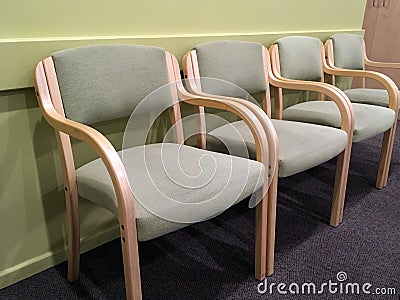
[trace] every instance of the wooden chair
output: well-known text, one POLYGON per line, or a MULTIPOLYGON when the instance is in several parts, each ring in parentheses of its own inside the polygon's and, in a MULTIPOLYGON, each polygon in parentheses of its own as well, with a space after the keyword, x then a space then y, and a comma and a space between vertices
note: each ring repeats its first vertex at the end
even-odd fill
MULTIPOLYGON (((273 221, 267 219, 275 212, 268 212, 267 189, 271 181, 263 173, 275 171, 275 154, 277 147, 276 137, 271 121, 265 118, 262 123, 257 120, 251 111, 235 102, 194 96, 185 91, 180 80, 179 68, 175 57, 163 49, 155 47, 127 45, 97 45, 66 50, 58 52, 40 62, 35 69, 35 86, 39 103, 44 117, 54 129, 57 138, 63 170, 68 224, 68 280, 73 281, 78 280, 80 249, 78 195, 113 211, 119 220, 127 299, 141 299, 141 290, 137 241, 151 239, 187 226, 191 222, 178 222, 167 220, 148 210, 143 200, 135 197, 142 186, 128 177, 136 172, 135 163, 141 160, 159 174, 149 179, 162 184, 172 193, 173 202, 180 201, 186 204, 201 204, 207 194, 215 197, 213 206, 197 206, 210 218, 225 210, 218 203, 224 201, 232 205, 246 198, 255 191, 262 192, 262 199, 256 209, 256 277, 261 280, 265 277, 267 260, 267 241, 270 229, 266 226, 273 221), (230 156, 191 147, 185 145, 180 110, 179 99, 196 106, 207 106, 229 111, 237 115, 248 125, 256 143, 257 161, 230 156), (170 109, 172 122, 175 126, 175 143, 165 143, 140 146, 124 150, 132 164, 122 163, 120 156, 121 152, 117 152, 105 136, 88 125, 99 122, 129 116, 147 94, 168 83, 168 97, 161 98, 153 105, 166 104, 170 109), (216 177, 204 186, 195 189, 178 184, 163 173, 162 159, 179 160, 184 168, 196 173, 201 156, 208 156, 213 158, 216 177), (70 136, 85 142, 101 157, 75 170, 70 136), (161 147, 168 152, 166 157, 162 157, 161 147), (148 153, 152 158, 144 158, 148 153), (232 175, 227 173, 232 167, 232 175)), ((180 214, 176 206, 169 207, 170 202, 164 196, 155 200, 167 211, 177 209, 176 214, 180 214)), ((140 190, 154 201, 157 189, 140 190)))
MULTIPOLYGON (((228 85, 209 84, 207 78, 217 78, 234 84, 252 94, 262 94, 262 103, 263 111, 256 116, 260 119, 271 117, 271 109, 269 83, 282 87, 296 89, 317 91, 329 95, 338 106, 341 116, 341 129, 337 129, 321 126, 277 119, 272 121, 278 136, 279 146, 279 172, 276 172, 273 184, 270 188, 270 201, 276 202, 278 177, 287 177, 311 168, 338 156, 335 184, 330 222, 331 226, 338 226, 342 220, 342 212, 344 203, 353 128, 354 124, 351 107, 346 97, 338 88, 325 84, 312 83, 278 82, 271 72, 269 54, 266 48, 258 43, 239 41, 219 41, 206 43, 196 46, 183 57, 183 69, 188 81, 187 85, 190 92, 203 97, 216 97, 225 101, 235 101, 243 105, 251 105, 250 102, 239 98, 243 94, 237 89, 230 89, 228 85)), ((214 129, 206 135, 205 120, 199 122, 203 127, 203 135, 199 137, 199 145, 205 148, 220 151, 224 151, 218 139, 232 145, 239 142, 226 131, 226 125, 214 129)), ((245 138, 250 153, 254 153, 254 142, 242 121, 231 123, 245 138)), ((279 106, 275 106, 276 113, 280 116, 279 106)), ((205 113, 201 109, 200 114, 205 113)))
MULTIPOLYGON (((346 70, 353 71, 365 71, 365 66, 369 66, 377 69, 381 68, 392 69, 400 69, 400 63, 380 62, 372 61, 367 57, 364 39, 361 36, 353 34, 335 34, 328 39, 325 43, 325 48, 327 61, 327 65, 332 69, 342 72, 346 70)), ((357 75, 351 75, 347 73, 349 77, 362 78, 359 82, 361 86, 359 88, 355 88, 344 90, 345 94, 349 97, 350 101, 356 103, 360 103, 376 105, 386 107, 390 107, 388 89, 379 89, 365 88, 365 78, 372 78, 370 72, 358 72, 357 75)), ((332 84, 335 84, 335 76, 333 73, 330 77, 332 84)), ((394 100, 392 96, 391 107, 394 108, 394 100)))
MULTIPOLYGON (((388 92, 390 97, 390 108, 358 103, 352 103, 355 121, 353 137, 353 142, 357 142, 365 140, 384 132, 384 136, 376 184, 376 188, 382 188, 386 186, 387 182, 392 150, 398 110, 397 93, 397 89, 392 81, 386 76, 375 72, 359 71, 343 71, 338 69, 334 69, 328 66, 325 60, 325 53, 323 44, 319 39, 305 36, 289 36, 280 39, 273 44, 270 48, 270 53, 272 61, 272 69, 274 76, 283 81, 316 81, 323 82, 325 73, 331 75, 354 76, 360 76, 369 77, 379 81, 384 85, 388 92)), ((330 101, 309 101, 294 105, 283 110, 283 119, 317 124, 335 127, 340 127, 340 118, 339 113, 334 103, 330 101)))

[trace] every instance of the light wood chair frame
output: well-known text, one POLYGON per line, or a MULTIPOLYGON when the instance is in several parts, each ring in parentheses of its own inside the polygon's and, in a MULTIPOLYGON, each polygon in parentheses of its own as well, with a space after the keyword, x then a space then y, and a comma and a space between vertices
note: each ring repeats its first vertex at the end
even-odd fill
MULTIPOLYGON (((362 53, 364 64, 362 71, 363 69, 365 72, 365 66, 370 66, 376 68, 400 69, 400 63, 390 62, 380 62, 374 61, 368 58, 366 51, 366 48, 365 41, 363 38, 362 43, 362 53)), ((332 39, 328 39, 325 43, 325 48, 327 65, 332 68, 337 68, 334 64, 333 44, 333 40, 332 39)), ((361 79, 361 88, 365 88, 365 79, 370 77, 365 76, 365 77, 360 75, 361 79)), ((332 74, 332 78, 334 81, 334 74, 333 76, 332 74)), ((336 84, 333 80, 332 84, 336 84)), ((343 69, 346 70, 348 69, 343 69)))
MULTIPOLYGON (((354 127, 354 114, 350 103, 344 93, 339 89, 333 86, 323 83, 294 81, 295 80, 287 81, 275 76, 271 68, 271 62, 268 50, 262 46, 262 53, 264 65, 264 70, 266 82, 266 90, 262 100, 262 109, 258 108, 259 114, 257 115, 260 121, 266 116, 271 117, 271 106, 269 85, 273 85, 275 96, 275 105, 274 116, 278 119, 282 119, 282 88, 299 90, 314 91, 332 98, 339 108, 342 118, 341 129, 345 131, 348 137, 348 142, 344 151, 338 156, 335 179, 333 201, 330 220, 332 226, 336 227, 342 222, 345 193, 346 190, 353 131, 354 127)), ((190 92, 197 95, 207 97, 217 97, 222 100, 228 100, 235 101, 243 105, 249 105, 254 106, 249 101, 237 98, 213 95, 208 94, 202 91, 197 55, 195 50, 190 50, 183 58, 183 70, 188 82, 187 86, 190 92)), ((270 214, 275 214, 277 198, 278 170, 274 174, 274 178, 269 190, 269 199, 271 206, 270 214)), ((203 135, 198 137, 199 146, 206 147, 205 135, 206 130, 204 118, 198 122, 202 127, 203 135)), ((273 274, 273 266, 267 266, 268 275, 273 274)), ((273 252, 274 245, 270 241, 269 246, 273 252)), ((274 225, 270 223, 271 233, 274 225)), ((277 156, 277 162, 279 162, 279 153, 277 156)))
MULTIPOLYGON (((80 253, 80 228, 77 181, 70 136, 82 141, 90 146, 102 160, 111 178, 118 204, 118 215, 123 258, 124 274, 127 299, 142 299, 136 222, 135 201, 124 166, 117 152, 107 138, 99 132, 91 127, 68 119, 65 114, 52 56, 40 61, 35 69, 35 88, 40 108, 45 119, 54 129, 60 153, 64 182, 66 203, 68 242, 68 280, 72 282, 79 278, 80 253)), ((263 163, 268 171, 268 165, 274 165, 274 160, 269 161, 269 156, 276 151, 277 143, 276 134, 271 124, 266 121, 260 122, 249 109, 233 101, 222 101, 218 99, 195 96, 185 91, 180 80, 179 67, 174 56, 166 51, 165 53, 170 83, 177 83, 177 90, 174 94, 175 102, 172 107, 171 114, 172 123, 176 125, 175 139, 177 143, 184 143, 184 138, 178 98, 194 106, 211 107, 229 111, 245 121, 251 131, 256 142, 257 160, 263 163), (269 128, 267 135, 264 128, 269 128)), ((256 207, 256 224, 255 275, 261 281, 265 276, 267 233, 267 195, 262 200, 256 207)), ((267 177, 262 188, 266 195, 269 182, 267 177)))
MULTIPOLYGON (((348 138, 347 145, 343 152, 338 155, 335 178, 333 199, 330 224, 335 227, 343 221, 343 215, 350 159, 351 155, 352 142, 354 127, 354 112, 350 101, 343 91, 332 85, 324 83, 323 71, 321 71, 321 77, 319 82, 288 79, 281 76, 278 46, 277 44, 272 44, 269 49, 271 65, 269 72, 271 84, 274 86, 275 104, 275 109, 278 119, 282 119, 283 103, 282 89, 305 90, 317 92, 319 100, 324 100, 326 96, 335 103, 339 110, 341 118, 341 130, 345 131, 348 138)), ((323 50, 323 44, 321 43, 320 51, 321 59, 324 57, 323 50)))
POLYGON ((395 120, 391 128, 390 128, 384 133, 376 182, 376 188, 380 189, 384 188, 387 184, 395 134, 397 123, 399 110, 398 89, 395 83, 387 76, 378 72, 365 70, 365 65, 376 67, 395 68, 400 68, 400 63, 387 63, 375 62, 368 59, 366 53, 364 39, 363 43, 364 70, 352 70, 335 67, 334 62, 333 42, 332 39, 328 39, 325 43, 323 63, 324 72, 330 76, 333 84, 335 83, 335 76, 339 76, 358 77, 362 78, 362 87, 365 87, 365 78, 369 78, 377 81, 382 84, 388 93, 389 99, 389 109, 393 110, 395 114, 395 120))

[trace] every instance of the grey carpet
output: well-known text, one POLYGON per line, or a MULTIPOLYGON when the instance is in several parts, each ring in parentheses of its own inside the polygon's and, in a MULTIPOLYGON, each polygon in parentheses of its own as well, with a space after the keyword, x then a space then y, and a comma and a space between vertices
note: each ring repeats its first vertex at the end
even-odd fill
MULTIPOLYGON (((398 131, 395 143, 388 185, 383 191, 374 188, 382 136, 353 145, 344 219, 343 223, 337 228, 328 226, 334 175, 335 161, 331 161, 301 174, 280 180, 277 216, 275 274, 268 278, 268 284, 313 282, 318 285, 328 281, 339 282, 336 278, 337 272, 346 272, 348 280, 343 283, 372 283, 372 292, 376 287, 395 288, 398 294, 392 296, 329 294, 325 287, 325 293, 320 295, 280 295, 275 289, 273 294, 259 294, 257 290, 258 281, 253 277, 254 245, 254 211, 247 208, 245 203, 240 204, 216 218, 151 241, 140 244, 140 256, 143 298, 148 299, 399 299, 400 290, 400 136, 398 131)), ((82 255, 80 278, 78 282, 71 284, 66 280, 66 262, 1 290, 0 299, 121 299, 125 297, 121 252, 119 241, 115 240, 82 255)))

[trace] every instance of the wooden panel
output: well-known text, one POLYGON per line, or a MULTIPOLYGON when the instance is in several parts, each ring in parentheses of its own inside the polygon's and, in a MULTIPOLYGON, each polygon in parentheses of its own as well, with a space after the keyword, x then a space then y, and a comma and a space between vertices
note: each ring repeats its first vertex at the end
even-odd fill
MULTIPOLYGON (((367 54, 370 59, 374 61, 389 62, 400 62, 400 27, 398 21, 400 18, 400 3, 396 0, 376 0, 379 4, 378 15, 369 54, 367 45, 367 54)), ((400 84, 400 71, 396 70, 381 68, 380 69, 369 67, 366 69, 378 71, 387 75, 393 79, 398 87, 400 84)), ((367 80, 367 87, 374 88, 382 88, 381 84, 367 80)))
POLYGON ((366 51, 368 56, 369 56, 371 49, 374 34, 376 26, 376 23, 378 15, 380 2, 382 0, 368 0, 366 4, 364 17, 363 26, 362 28, 365 30, 364 38, 366 46, 366 51))
MULTIPOLYGON (((377 19, 381 0, 367 0, 365 10, 363 23, 362 27, 365 31, 364 37, 366 48, 367 55, 368 57, 372 46, 373 38, 376 26, 377 19)), ((352 88, 357 88, 361 86, 362 82, 362 78, 353 78, 352 88)))

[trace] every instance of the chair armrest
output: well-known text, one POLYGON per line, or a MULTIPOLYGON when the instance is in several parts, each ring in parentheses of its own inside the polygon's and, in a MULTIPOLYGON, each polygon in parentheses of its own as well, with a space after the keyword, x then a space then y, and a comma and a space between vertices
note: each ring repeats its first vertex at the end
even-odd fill
MULTIPOLYGON (((378 72, 362 70, 356 70, 344 69, 335 67, 334 62, 333 47, 332 40, 326 40, 325 47, 326 59, 323 64, 324 72, 330 75, 345 76, 354 77, 369 78, 377 81, 381 83, 385 88, 388 92, 389 98, 389 108, 395 111, 397 117, 399 107, 398 98, 398 89, 395 83, 387 76, 378 72)), ((367 65, 369 61, 370 63, 375 64, 371 61, 365 56, 364 61, 367 65)))
POLYGON ((400 69, 400 63, 384 62, 380 62, 372 61, 366 57, 365 57, 364 61, 365 65, 366 65, 377 68, 385 68, 400 69))
POLYGON ((275 161, 273 169, 271 166, 271 174, 274 174, 278 159, 279 148, 277 140, 278 140, 276 132, 274 127, 270 119, 266 114, 260 107, 255 104, 243 99, 239 98, 230 97, 211 94, 205 93, 200 90, 195 86, 193 85, 194 81, 188 84, 188 89, 195 97, 199 96, 203 98, 211 98, 220 100, 224 103, 227 101, 236 103, 248 109, 251 113, 255 115, 258 120, 261 124, 266 135, 268 141, 273 141, 273 144, 268 143, 269 155, 269 161, 277 160, 275 161))
POLYGON ((43 64, 39 63, 35 70, 35 88, 42 113, 47 122, 55 129, 82 141, 88 144, 98 155, 102 160, 105 165, 110 176, 115 190, 119 208, 119 214, 120 220, 126 220, 131 218, 135 218, 134 200, 125 169, 125 168, 118 154, 106 137, 96 130, 83 124, 67 119, 56 111, 52 102, 46 80, 43 64))
MULTIPOLYGON (((336 87, 332 85, 326 83, 309 81, 305 81, 288 79, 281 76, 279 72, 279 67, 275 65, 277 60, 272 59, 271 62, 272 67, 268 69, 269 76, 270 82, 273 86, 280 88, 296 90, 312 91, 320 93, 325 95, 329 97, 337 106, 340 112, 341 118, 341 129, 347 133, 349 141, 353 140, 352 139, 354 128, 354 112, 350 101, 343 91, 336 87)), ((276 50, 274 50, 274 44, 270 49, 271 57, 276 54, 276 50)))
POLYGON ((265 165, 266 170, 269 175, 266 179, 268 183, 267 188, 270 185, 274 174, 277 169, 278 143, 276 133, 269 119, 265 118, 263 122, 265 124, 267 123, 268 130, 265 130, 264 127, 257 116, 249 109, 245 106, 237 102, 228 99, 224 100, 216 98, 193 95, 184 95, 180 94, 182 101, 191 105, 209 107, 228 111, 236 115, 244 121, 251 131, 255 142, 257 153, 257 160, 265 165))
MULTIPOLYGON (((181 79, 176 77, 176 81, 179 97, 182 101, 192 105, 214 108, 228 111, 236 115, 244 121, 251 131, 256 145, 257 159, 259 162, 263 163, 270 176, 266 176, 265 181, 267 184, 264 191, 266 192, 271 183, 275 173, 277 170, 278 160, 278 142, 275 130, 270 119, 266 116, 260 121, 257 116, 253 114, 251 110, 237 102, 228 99, 222 100, 216 97, 205 97, 190 93, 184 88, 181 79), (269 129, 268 130, 264 130, 264 126, 269 129)), ((179 70, 179 66, 175 58, 173 58, 174 69, 179 70)), ((179 74, 179 72, 175 72, 175 74, 179 74)))
POLYGON ((325 72, 330 75, 342 76, 357 77, 374 79, 382 84, 388 92, 389 98, 389 108, 393 110, 397 113, 399 108, 398 97, 398 89, 395 83, 387 76, 383 74, 374 71, 358 70, 353 70, 337 68, 335 67, 325 66, 324 69, 325 72))
MULTIPOLYGON (((279 151, 278 140, 275 129, 271 121, 264 111, 258 106, 246 100, 238 98, 209 94, 201 91, 197 83, 200 79, 195 77, 190 56, 190 51, 183 57, 183 70, 186 77, 186 87, 189 93, 182 87, 181 95, 188 97, 199 97, 217 99, 223 101, 223 103, 227 101, 231 101, 244 107, 254 114, 263 127, 263 130, 267 137, 269 153, 270 169, 270 173, 274 174, 279 163, 279 159, 278 155, 279 151)), ((200 126, 205 126, 205 124, 201 124, 200 126)))
MULTIPOLYGON (((268 157, 269 164, 268 168, 270 174, 274 174, 276 170, 278 163, 278 156, 279 151, 278 140, 275 129, 271 121, 265 112, 261 108, 254 104, 248 101, 243 99, 223 96, 207 94, 200 91, 196 91, 193 96, 198 97, 203 97, 200 99, 208 99, 219 100, 218 105, 228 103, 226 104, 232 103, 240 105, 247 109, 251 113, 256 117, 258 122, 261 124, 263 132, 265 133, 267 137, 269 158, 268 157)), ((242 118, 246 122, 245 118, 241 117, 238 113, 233 111, 231 107, 223 109, 233 113, 242 118)), ((222 109, 222 108, 214 106, 217 104, 213 104, 213 106, 208 106, 210 107, 222 109)), ((208 105, 196 104, 194 105, 199 105, 206 106, 208 105)))
POLYGON ((323 94, 327 96, 335 103, 339 110, 341 117, 341 129, 347 133, 349 138, 352 138, 353 133, 354 129, 354 112, 351 104, 347 96, 339 89, 335 87, 325 83, 311 82, 307 82, 296 80, 287 80, 289 79, 282 80, 278 78, 270 78, 271 84, 277 87, 287 89, 297 90, 312 91, 317 92, 323 94))

